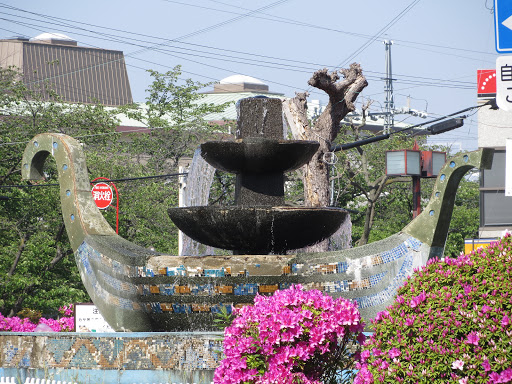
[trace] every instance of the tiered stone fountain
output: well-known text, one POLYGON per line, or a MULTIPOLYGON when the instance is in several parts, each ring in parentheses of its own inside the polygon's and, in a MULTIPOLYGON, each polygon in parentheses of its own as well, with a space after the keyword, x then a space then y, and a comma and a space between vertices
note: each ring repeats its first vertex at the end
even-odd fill
POLYGON ((282 100, 269 98, 247 98, 239 101, 239 117, 235 141, 213 141, 201 145, 201 153, 204 159, 217 169, 236 174, 235 205, 231 207, 209 206, 171 208, 168 213, 176 225, 191 238, 204 244, 219 248, 231 250, 236 254, 285 254, 287 250, 301 248, 315 243, 333 234, 342 223, 346 216, 346 211, 338 208, 319 208, 286 206, 284 198, 284 173, 292 171, 306 164, 318 149, 319 143, 312 141, 302 141, 284 140, 282 110, 282 100))

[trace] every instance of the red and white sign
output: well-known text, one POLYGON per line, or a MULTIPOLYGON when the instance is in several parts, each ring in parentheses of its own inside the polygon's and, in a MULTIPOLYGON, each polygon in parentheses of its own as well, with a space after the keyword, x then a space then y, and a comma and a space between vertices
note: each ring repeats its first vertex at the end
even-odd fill
POLYGON ((487 97, 491 97, 491 98, 496 96, 496 69, 489 69, 485 70, 477 70, 477 96, 483 98, 487 97))
POLYGON ((95 202, 99 209, 105 209, 111 205, 113 199, 113 195, 111 187, 105 183, 98 183, 93 186, 92 191, 92 196, 95 202))

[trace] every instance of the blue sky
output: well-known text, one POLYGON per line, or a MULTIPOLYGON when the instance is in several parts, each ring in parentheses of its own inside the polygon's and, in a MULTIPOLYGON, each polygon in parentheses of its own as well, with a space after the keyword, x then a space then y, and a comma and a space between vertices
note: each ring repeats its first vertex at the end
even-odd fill
MULTIPOLYGON (((63 33, 78 41, 79 45, 121 50, 125 53, 134 100, 143 101, 150 79, 145 70, 152 69, 164 72, 181 63, 184 77, 203 82, 217 81, 234 74, 243 74, 255 77, 267 83, 271 90, 293 96, 295 92, 308 89, 307 81, 314 71, 325 67, 333 69, 355 62, 360 63, 370 83, 358 101, 374 100, 370 110, 377 113, 384 105, 385 54, 383 40, 393 40, 392 59, 396 108, 406 106, 409 98, 411 108, 427 111, 431 119, 476 105, 476 69, 494 68, 497 55, 494 48, 494 26, 491 0, 361 0, 357 1, 253 0, 148 0, 141 2, 110 0, 66 1, 0 0, 0 38, 19 36, 32 37, 44 32, 63 33)), ((476 114, 467 118, 464 128, 431 138, 431 142, 452 144, 469 150, 477 148, 476 114)), ((395 120, 416 123, 424 120, 405 115, 396 115, 395 120)), ((311 89, 311 99, 328 100, 321 91, 311 89)))

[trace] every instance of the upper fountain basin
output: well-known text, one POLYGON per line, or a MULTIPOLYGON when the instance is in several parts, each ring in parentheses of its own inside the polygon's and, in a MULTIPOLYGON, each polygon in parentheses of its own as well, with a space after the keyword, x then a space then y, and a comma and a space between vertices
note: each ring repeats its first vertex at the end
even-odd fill
POLYGON ((320 144, 315 141, 291 140, 280 140, 261 138, 245 138, 234 141, 213 141, 205 143, 201 145, 201 155, 208 163, 217 169, 231 173, 264 173, 287 172, 297 169, 308 162, 317 150, 320 144))

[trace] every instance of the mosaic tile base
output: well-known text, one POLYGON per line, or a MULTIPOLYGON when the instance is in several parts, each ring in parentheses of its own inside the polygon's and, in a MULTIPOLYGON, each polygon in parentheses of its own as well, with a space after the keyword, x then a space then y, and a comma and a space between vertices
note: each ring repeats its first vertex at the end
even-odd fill
POLYGON ((0 347, 1 351, 0 366, 4 368, 61 368, 129 370, 211 370, 217 366, 222 356, 220 352, 222 349, 221 334, 215 333, 179 334, 160 333, 144 334, 146 336, 125 336, 143 334, 111 334, 95 335, 79 333, 73 333, 53 335, 45 333, 43 337, 39 334, 13 333, 0 333, 0 347))

